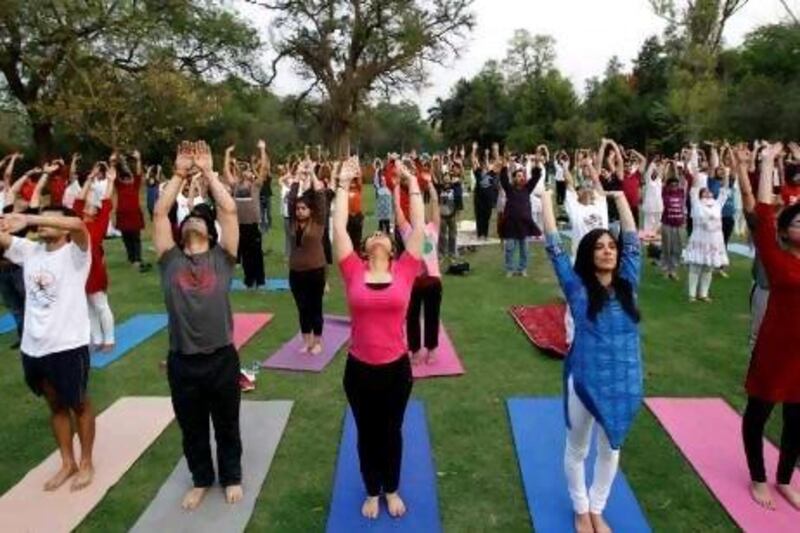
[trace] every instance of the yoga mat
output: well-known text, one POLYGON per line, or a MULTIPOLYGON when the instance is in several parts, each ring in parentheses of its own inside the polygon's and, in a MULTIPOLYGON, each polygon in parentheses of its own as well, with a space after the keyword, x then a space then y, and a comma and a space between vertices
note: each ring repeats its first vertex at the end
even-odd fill
MULTIPOLYGON (((243 532, 250 519, 258 496, 287 423, 293 401, 243 401, 241 405, 240 422, 243 449, 242 462, 244 499, 237 504, 229 505, 224 501, 224 493, 219 485, 213 486, 200 506, 192 512, 182 511, 181 504, 184 495, 192 486, 192 480, 185 458, 181 459, 153 500, 130 531, 135 533, 168 532, 172 533, 233 532, 243 532)), ((216 449, 212 435, 212 449, 216 449)), ((212 456, 216 458, 216 453, 212 450, 212 456)))
POLYGON ((440 325, 439 336, 439 344, 436 361, 432 364, 427 364, 423 361, 412 367, 413 377, 418 379, 434 377, 463 375, 464 371, 463 366, 447 333, 444 326, 440 325))
MULTIPOLYGON (((741 417, 724 400, 717 398, 650 398, 645 402, 709 489, 735 522, 747 533, 787 533, 800 531, 800 511, 795 510, 771 486, 777 510, 768 510, 760 507, 752 500, 749 491, 750 478, 741 436, 741 417)), ((765 439, 764 452, 766 470, 772 484, 778 461, 778 449, 765 439)), ((793 485, 795 489, 800 490, 800 485, 795 474, 793 485)))
POLYGON ((10 313, 6 313, 0 317, 0 334, 5 334, 16 330, 16 323, 13 317, 10 313))
POLYGON ((274 315, 267 313, 234 313, 233 341, 236 349, 239 350, 260 330, 264 327, 272 320, 274 315))
POLYGON ((99 351, 91 354, 91 367, 98 369, 104 368, 123 356, 167 326, 167 314, 140 314, 134 316, 122 324, 115 327, 115 336, 116 344, 114 350, 108 353, 99 351))
POLYGON ((546 354, 559 358, 564 358, 568 352, 569 348, 566 341, 566 333, 564 321, 566 306, 560 303, 548 304, 550 305, 532 306, 512 306, 508 311, 532 343, 546 354))
MULTIPOLYGON (((516 452, 532 522, 536 533, 560 533, 573 530, 574 514, 564 472, 564 451, 566 440, 563 397, 551 398, 510 398, 507 403, 516 452)), ((614 481, 604 516, 614 531, 629 533, 652 531, 624 475, 620 469, 614 481)), ((591 483, 596 452, 596 440, 593 435, 591 450, 586 463, 587 486, 591 483)))
POLYGON ((435 470, 426 423, 424 407, 421 401, 411 400, 407 406, 403 428, 403 453, 399 491, 407 507, 407 514, 398 519, 390 517, 386 508, 385 499, 381 498, 381 510, 378 520, 368 520, 361 515, 361 507, 366 495, 361 476, 356 444, 357 438, 355 424, 350 409, 347 410, 336 468, 332 500, 326 529, 327 533, 375 532, 398 531, 434 533, 442 531, 438 507, 435 470))
POLYGON ((350 339, 350 323, 349 318, 340 316, 326 315, 323 331, 323 350, 321 354, 315 355, 300 352, 303 342, 300 332, 274 354, 261 364, 265 368, 315 372, 320 372, 327 366, 341 347, 350 339))
MULTIPOLYGON (((268 291, 272 292, 277 291, 286 291, 290 289, 288 279, 276 278, 274 279, 267 279, 265 285, 259 288, 260 291, 268 291)), ((243 291, 248 290, 241 279, 233 279, 231 286, 231 291, 243 291)))
MULTIPOLYGON (((55 492, 44 492, 43 485, 62 466, 58 451, 53 453, 0 498, 0 528, 4 533, 19 532, 68 532, 74 529, 104 497, 109 488, 116 484, 124 474, 163 431, 173 418, 173 411, 169 397, 122 397, 97 417, 96 425, 96 438, 94 448, 95 476, 92 484, 78 492, 71 492, 69 481, 55 492)), ((78 440, 75 436, 74 449, 79 452, 78 440)))
POLYGON ((746 257, 751 259, 755 257, 755 253, 752 247, 739 243, 730 243, 727 250, 738 255, 746 257))

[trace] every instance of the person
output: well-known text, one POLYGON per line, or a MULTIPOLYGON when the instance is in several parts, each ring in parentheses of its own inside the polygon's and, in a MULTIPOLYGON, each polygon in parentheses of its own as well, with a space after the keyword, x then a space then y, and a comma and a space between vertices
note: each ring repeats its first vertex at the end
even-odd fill
POLYGON ((350 158, 343 163, 338 174, 333 225, 335 254, 341 271, 351 318, 351 342, 342 385, 355 420, 361 473, 367 494, 361 509, 363 517, 374 519, 379 515, 379 495, 385 496, 389 514, 393 517, 403 516, 407 509, 398 491, 400 479, 403 441, 401 431, 405 410, 412 386, 412 376, 404 328, 412 287, 420 269, 424 232, 424 208, 417 177, 401 162, 395 162, 394 171, 407 184, 411 229, 404 252, 394 259, 393 241, 383 233, 373 234, 361 244, 365 259, 361 259, 355 252, 346 230, 349 182, 359 173, 358 158, 350 158))
POLYGON ((323 311, 323 299, 326 283, 326 257, 324 247, 324 237, 327 215, 327 203, 325 187, 315 174, 310 159, 306 159, 299 166, 289 194, 289 212, 291 216, 290 235, 289 279, 290 288, 297 307, 301 332, 304 341, 301 352, 319 356, 323 349, 322 338, 324 324, 323 311))
POLYGON ((44 396, 50 410, 50 423, 60 452, 61 468, 43 485, 46 491, 56 490, 73 477, 70 490, 80 490, 91 484, 94 474, 92 455, 95 432, 95 417, 88 393, 90 325, 85 286, 91 263, 90 238, 84 223, 68 208, 48 206, 38 215, 16 213, 6 214, 0 221, 0 244, 6 259, 22 267, 26 292, 24 329, 22 333, 21 358, 26 383, 36 395, 44 396), (35 242, 11 234, 37 226, 39 241, 35 242), (76 460, 73 445, 73 418, 80 445, 80 461, 76 460))
POLYGON ((235 146, 230 146, 225 150, 224 169, 223 174, 237 205, 237 215, 239 222, 239 247, 237 256, 242 266, 244 277, 244 285, 248 288, 257 288, 262 287, 266 284, 261 231, 259 225, 261 221, 260 200, 260 192, 269 171, 270 162, 266 152, 266 144, 264 140, 259 140, 257 144, 260 160, 256 170, 246 164, 243 169, 238 168, 235 160, 231 156, 235 146))
POLYGON ((748 399, 742 422, 742 432, 746 457, 751 479, 751 495, 759 505, 774 509, 774 502, 767 484, 763 453, 763 437, 765 425, 776 403, 783 403, 783 429, 777 473, 777 491, 795 508, 800 510, 800 493, 790 485, 800 453, 800 331, 796 326, 796 317, 800 310, 800 204, 785 207, 776 218, 771 178, 776 160, 782 150, 782 143, 767 146, 762 153, 760 178, 758 186, 758 203, 755 208, 756 222, 754 236, 754 243, 769 279, 770 295, 753 352, 745 383, 748 399))
POLYGON ((348 216, 348 231, 352 242, 361 242, 363 231, 364 216, 362 212, 362 194, 363 184, 360 176, 350 182, 350 189, 348 192, 349 201, 348 216))
POLYGON ((488 160, 480 161, 478 157, 478 142, 472 143, 472 169, 476 185, 473 192, 474 200, 474 208, 476 219, 476 230, 478 239, 488 240, 490 222, 492 213, 498 200, 497 196, 498 176, 497 172, 494 168, 489 166, 488 160))
POLYGON ((379 182, 376 193, 375 215, 378 221, 378 229, 388 235, 391 234, 391 221, 393 217, 393 194, 386 185, 384 177, 382 175, 378 178, 379 182))
MULTIPOLYGON (((13 318, 16 326, 17 338, 11 345, 11 349, 17 349, 20 345, 24 324, 25 295, 26 293, 22 268, 0 255, 0 297, 13 318)), ((3 177, 3 189, 1 197, 3 206, 2 211, 5 214, 14 212, 16 196, 16 191, 23 185, 23 180, 27 181, 27 177, 21 178, 12 186, 13 171, 16 161, 21 158, 21 153, 15 152, 5 157, 0 163, 0 167, 4 162, 5 166, 3 177)), ((23 238, 25 235, 16 235, 23 238)))
POLYGON ((285 165, 279 165, 278 169, 279 175, 281 215, 283 220, 284 238, 284 258, 288 261, 290 256, 291 248, 291 228, 292 220, 289 209, 289 195, 291 191, 291 184, 294 178, 294 173, 295 169, 292 168, 293 164, 288 163, 285 165))
POLYGON ((143 180, 143 173, 141 155, 138 150, 133 150, 132 155, 135 165, 132 173, 117 152, 112 153, 109 162, 110 166, 115 168, 117 177, 116 191, 117 195, 116 222, 116 229, 121 232, 126 251, 128 262, 142 272, 148 272, 152 266, 142 261, 141 231, 144 227, 144 219, 140 205, 140 191, 143 180))
POLYGON ((693 185, 690 193, 692 200, 692 213, 693 229, 682 255, 683 262, 689 266, 688 283, 689 299, 691 303, 697 300, 709 303, 711 299, 709 295, 713 272, 728 265, 729 261, 723 235, 721 219, 722 215, 722 209, 729 196, 729 183, 725 182, 716 199, 711 190, 704 185, 697 173, 693 173, 693 185))
MULTIPOLYGON (((625 172, 624 161, 621 151, 617 143, 612 140, 603 138, 598 153, 598 159, 600 167, 600 179, 603 189, 607 192, 624 191, 624 186, 623 177, 625 172)), ((619 235, 620 229, 620 222, 619 215, 615 202, 608 202, 608 208, 609 230, 615 235, 619 235)), ((628 185, 632 184, 631 180, 628 185)))
POLYGON ((606 195, 599 180, 599 174, 592 162, 591 158, 584 158, 579 167, 584 176, 588 176, 591 180, 585 180, 576 191, 574 180, 569 168, 569 159, 562 160, 561 164, 565 186, 564 206, 569 219, 571 230, 570 236, 571 246, 571 257, 574 264, 580 242, 586 234, 595 229, 608 229, 608 211, 606 195))
POLYGON ((576 531, 583 533, 612 531, 602 516, 618 467, 620 449, 639 409, 643 398, 643 378, 639 328, 640 314, 636 304, 641 268, 640 243, 634 219, 624 195, 621 191, 608 193, 616 203, 620 217, 621 235, 619 241, 606 229, 593 229, 581 240, 574 268, 561 245, 550 190, 543 194, 543 217, 546 236, 546 249, 575 320, 575 336, 565 361, 564 381, 567 433, 564 462, 567 483, 575 514, 574 522, 576 531), (595 421, 601 425, 597 433, 598 447, 592 486, 587 493, 584 462, 588 454, 590 438, 595 421))
POLYGON ((667 174, 666 185, 661 191, 663 210, 661 216, 661 224, 660 228, 661 238, 661 268, 665 276, 672 280, 679 280, 678 271, 681 262, 683 243, 682 233, 686 218, 686 184, 683 174, 679 172, 674 163, 670 161, 666 169, 667 174))
POLYGON ((78 162, 81 156, 77 153, 74 153, 71 157, 69 183, 64 192, 62 199, 62 206, 72 209, 76 199, 81 193, 83 187, 82 186, 81 179, 78 174, 78 162))
POLYGON ((183 450, 194 485, 185 495, 181 505, 186 511, 197 508, 216 479, 210 444, 209 416, 213 422, 217 448, 217 465, 220 483, 224 489, 226 501, 232 505, 243 497, 241 457, 242 448, 239 424, 240 405, 239 358, 232 341, 233 320, 229 296, 229 288, 235 267, 239 236, 239 229, 235 202, 213 168, 211 150, 204 141, 193 143, 183 141, 178 149, 173 177, 168 181, 154 209, 153 241, 161 275, 161 284, 168 316, 169 348, 167 367, 172 403, 182 435, 183 450), (169 213, 183 184, 194 173, 207 184, 216 206, 216 218, 222 230, 218 238, 214 215, 208 204, 196 205, 180 225, 180 243, 174 242, 169 213))
POLYGON ((556 201, 559 206, 564 204, 566 196, 567 185, 564 176, 564 167, 569 164, 569 155, 563 150, 558 152, 553 163, 554 167, 554 179, 556 190, 556 201))
POLYGON ((146 187, 146 204, 149 217, 152 223, 153 217, 153 211, 159 195, 160 184, 162 183, 163 179, 162 169, 161 165, 152 166, 151 165, 147 167, 145 179, 146 187), (155 169, 155 175, 153 172, 155 169))
MULTIPOLYGON (((715 144, 711 143, 706 143, 710 145, 711 157, 711 165, 710 169, 711 173, 707 180, 707 186, 716 200, 718 198, 722 188, 729 185, 731 176, 731 171, 730 166, 723 164, 723 160, 729 158, 730 147, 725 145, 721 148, 722 154, 719 153, 715 144)), ((735 218, 734 196, 729 186, 727 198, 721 210, 721 224, 724 244, 726 249, 735 226, 735 218)), ((718 274, 725 278, 729 277, 724 266, 717 270, 718 274)))
MULTIPOLYGON (((423 181, 429 195, 430 211, 429 221, 424 228, 424 241, 422 251, 423 264, 413 286, 406 321, 407 340, 412 364, 435 364, 437 357, 437 349, 439 344, 440 312, 443 291, 437 251, 441 221, 439 204, 435 185, 432 180, 423 181), (424 345, 426 352, 423 357, 420 324, 424 306, 424 345)), ((403 239, 407 241, 413 232, 412 226, 399 208, 400 196, 398 187, 394 194, 396 204, 397 222, 403 239)))
POLYGON ((665 163, 659 159, 654 159, 647 168, 644 178, 645 185, 642 206, 644 217, 643 228, 646 233, 651 236, 659 235, 661 222, 664 209, 663 198, 663 174, 665 170, 665 163))
POLYGON ((622 188, 632 212, 637 226, 640 224, 639 207, 641 196, 642 174, 646 169, 647 165, 647 160, 645 156, 633 149, 628 150, 628 159, 625 166, 625 173, 622 182, 622 188))
MULTIPOLYGON (((437 199, 439 204, 438 208, 440 215, 440 233, 437 238, 439 256, 453 262, 458 260, 457 229, 457 216, 459 209, 459 181, 461 169, 459 165, 453 163, 447 171, 437 176, 437 199)), ((401 214, 405 218, 405 213, 398 213, 398 221, 401 214)), ((422 176, 418 171, 418 178, 422 176)))
POLYGON ((533 168, 531 178, 526 180, 524 168, 516 168, 509 170, 507 162, 500 174, 500 183, 506 197, 503 219, 503 224, 501 237, 504 241, 506 276, 527 276, 528 256, 528 238, 539 235, 540 231, 533 221, 530 196, 541 177, 541 169, 537 166, 533 168), (518 265, 514 267, 514 257, 515 250, 519 254, 518 265))
POLYGON ((85 223, 90 236, 92 262, 86 284, 86 290, 89 306, 90 330, 92 347, 107 352, 113 350, 115 344, 114 317, 108 301, 108 278, 103 241, 110 219, 112 208, 111 197, 113 193, 116 176, 115 169, 110 169, 105 183, 106 188, 102 197, 98 198, 91 194, 93 181, 100 172, 96 164, 93 170, 85 182, 81 193, 74 203, 74 211, 85 223))

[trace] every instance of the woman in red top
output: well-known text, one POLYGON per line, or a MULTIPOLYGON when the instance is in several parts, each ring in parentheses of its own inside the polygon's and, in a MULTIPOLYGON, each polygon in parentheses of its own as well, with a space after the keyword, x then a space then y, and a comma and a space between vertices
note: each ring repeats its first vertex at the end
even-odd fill
POLYGON ((135 167, 133 173, 121 163, 117 154, 113 153, 110 158, 110 166, 117 170, 117 205, 116 228, 121 232, 129 263, 140 268, 140 272, 148 271, 150 266, 142 262, 141 245, 141 239, 140 232, 145 226, 143 213, 140 204, 140 190, 143 182, 141 156, 137 149, 132 154, 135 161, 135 167))
POLYGON ((753 352, 746 382, 748 402, 743 419, 743 440, 752 482, 751 493, 758 504, 771 509, 775 506, 766 481, 763 453, 763 433, 766 422, 775 404, 783 402, 783 430, 779 463, 777 470, 777 490, 795 508, 800 509, 800 493, 791 487, 791 478, 800 454, 800 330, 797 326, 797 318, 800 314, 800 203, 786 207, 776 219, 773 203, 772 178, 775 160, 783 149, 780 143, 767 147, 763 152, 756 210, 757 221, 754 236, 754 242, 769 279, 770 295, 766 311, 753 352))
POLYGON ((95 179, 101 172, 97 164, 84 183, 81 193, 75 201, 73 209, 85 223, 90 235, 91 265, 86 284, 86 290, 89 306, 92 345, 98 347, 104 351, 111 351, 115 345, 114 328, 114 317, 108 301, 107 293, 108 287, 108 275, 104 256, 103 241, 109 224, 112 208, 111 196, 113 192, 116 174, 113 168, 108 170, 105 190, 101 198, 97 198, 92 192, 95 179))
POLYGON ((351 344, 343 381, 344 389, 353 414, 357 430, 360 467, 367 494, 361 510, 363 516, 372 520, 379 515, 379 494, 385 494, 389 515, 400 518, 405 512, 405 506, 398 492, 402 452, 402 426, 405 410, 412 386, 412 377, 404 326, 413 284, 421 266, 424 219, 424 208, 417 179, 401 162, 395 166, 399 178, 407 179, 410 202, 411 233, 406 240, 406 251, 393 261, 393 243, 384 232, 377 232, 366 238, 362 245, 365 261, 356 255, 347 231, 348 209, 348 194, 350 183, 361 171, 356 157, 344 161, 340 169, 336 191, 333 226, 335 254, 342 273, 351 319, 351 344))

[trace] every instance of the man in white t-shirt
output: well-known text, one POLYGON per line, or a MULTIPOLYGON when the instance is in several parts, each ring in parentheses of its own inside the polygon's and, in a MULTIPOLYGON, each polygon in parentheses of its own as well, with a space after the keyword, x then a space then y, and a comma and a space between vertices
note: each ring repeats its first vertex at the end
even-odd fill
POLYGON ((56 490, 74 475, 71 490, 79 490, 90 484, 93 478, 92 453, 95 429, 95 418, 87 393, 90 358, 88 347, 90 340, 90 325, 85 287, 91 261, 88 232, 83 222, 68 209, 50 207, 43 210, 41 215, 9 214, 0 219, 0 243, 6 259, 22 267, 26 294, 21 351, 25 380, 35 394, 44 396, 51 410, 51 424, 62 459, 62 468, 43 486, 46 491, 56 490), (39 242, 10 235, 31 226, 38 227, 39 242), (72 418, 73 414, 81 448, 80 462, 76 461, 72 441, 72 418))

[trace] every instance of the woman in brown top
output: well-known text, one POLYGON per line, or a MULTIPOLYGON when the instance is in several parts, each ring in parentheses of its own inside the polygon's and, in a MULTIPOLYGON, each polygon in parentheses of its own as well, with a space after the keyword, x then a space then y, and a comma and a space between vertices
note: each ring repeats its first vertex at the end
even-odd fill
POLYGON ((289 284, 298 309, 300 327, 305 343, 301 351, 316 355, 322 352, 322 340, 323 322, 322 303, 326 280, 326 260, 323 244, 327 215, 327 207, 324 184, 316 177, 311 161, 307 159, 300 164, 294 177, 289 196, 290 235, 289 274, 289 284))
POLYGON ((261 221, 260 192, 269 170, 270 163, 266 151, 266 144, 264 140, 259 140, 257 144, 260 158, 254 165, 245 164, 240 168, 236 160, 231 157, 234 146, 228 147, 225 152, 224 171, 224 176, 231 190, 232 196, 236 202, 240 236, 237 259, 241 263, 244 274, 244 285, 249 288, 257 288, 265 285, 265 273, 263 257, 261 233, 259 227, 261 221))

